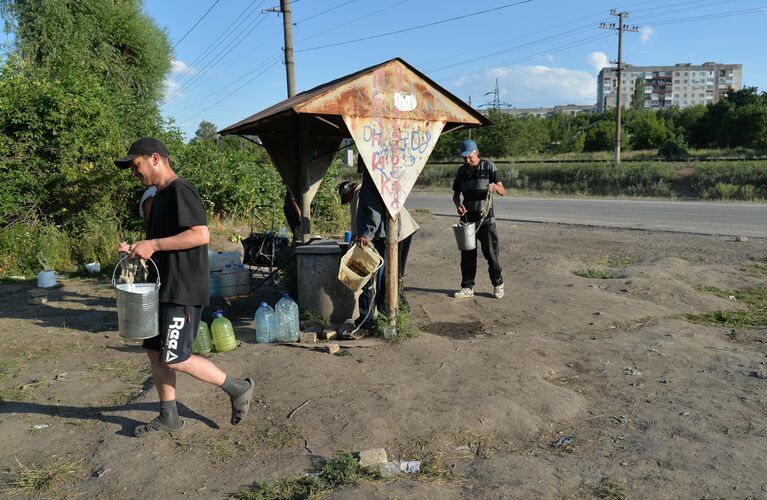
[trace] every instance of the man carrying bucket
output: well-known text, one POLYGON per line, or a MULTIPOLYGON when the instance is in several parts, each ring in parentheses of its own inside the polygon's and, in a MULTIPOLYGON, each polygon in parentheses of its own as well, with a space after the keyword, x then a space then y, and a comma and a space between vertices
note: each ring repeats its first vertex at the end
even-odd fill
MULTIPOLYGON (((500 299, 504 296, 502 272, 499 261, 499 244, 490 194, 505 195, 505 189, 498 179, 497 168, 493 162, 479 158, 477 144, 472 140, 466 140, 461 143, 460 154, 463 158, 463 164, 458 170, 453 185, 453 201, 462 220, 476 224, 476 239, 481 245, 483 255, 487 261, 489 276, 494 289, 493 296, 500 299)), ((461 250, 461 289, 452 295, 456 298, 473 298, 477 261, 476 245, 472 250, 461 250)))
POLYGON ((253 381, 249 378, 243 380, 228 376, 207 359, 191 354, 191 346, 198 329, 202 309, 208 302, 209 265, 207 247, 209 236, 206 214, 197 191, 188 181, 176 175, 169 162, 167 148, 162 142, 151 137, 145 137, 133 142, 126 156, 113 161, 120 168, 130 168, 132 174, 146 187, 154 185, 158 189, 146 226, 147 239, 130 244, 121 243, 118 251, 129 253, 130 258, 153 259, 159 271, 161 285, 159 299, 160 335, 144 340, 143 345, 149 358, 153 376, 160 401, 160 415, 149 423, 137 426, 133 434, 138 437, 161 432, 177 431, 184 427, 184 421, 179 417, 176 402, 176 372, 186 373, 199 380, 219 386, 230 396, 232 409, 231 424, 238 424, 247 414, 254 387, 253 381))

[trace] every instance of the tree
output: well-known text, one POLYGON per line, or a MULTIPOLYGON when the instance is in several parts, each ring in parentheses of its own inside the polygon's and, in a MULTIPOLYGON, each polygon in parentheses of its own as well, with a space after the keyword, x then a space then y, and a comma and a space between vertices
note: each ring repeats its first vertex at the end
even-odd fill
POLYGON ((212 123, 204 120, 200 122, 200 123, 198 128, 192 141, 196 141, 215 142, 217 134, 217 127, 212 123))
POLYGON ((171 50, 167 35, 144 14, 139 0, 104 1, 100 0, 52 0, 40 1, 0 0, 7 28, 14 34, 14 44, 0 67, 0 144, 6 144, 3 177, 26 179, 17 189, 28 194, 24 203, 0 215, 0 222, 35 208, 41 215, 68 224, 83 211, 99 206, 116 207, 118 213, 127 211, 135 186, 128 176, 117 173, 111 159, 124 153, 128 144, 138 136, 160 133, 163 127, 158 106, 165 75, 170 68, 171 50))
POLYGON ((635 88, 632 97, 631 108, 636 110, 644 108, 645 97, 644 93, 645 87, 644 82, 644 78, 640 77, 637 77, 635 83, 635 88))

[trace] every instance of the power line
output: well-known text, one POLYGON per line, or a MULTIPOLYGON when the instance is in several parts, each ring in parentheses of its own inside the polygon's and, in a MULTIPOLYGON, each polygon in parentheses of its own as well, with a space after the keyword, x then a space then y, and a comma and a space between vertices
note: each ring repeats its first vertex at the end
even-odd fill
POLYGON ((234 90, 223 97, 197 113, 183 120, 185 123, 196 117, 199 116, 208 110, 212 108, 229 97, 249 84, 268 71, 272 67, 279 62, 279 57, 266 67, 259 73, 239 87, 234 90))
MULTIPOLYGON (((706 15, 688 17, 664 20, 652 23, 652 26, 656 26, 672 24, 676 24, 706 20, 737 16, 756 13, 765 12, 767 11, 767 7, 762 7, 758 8, 748 9, 737 11, 731 11, 727 12, 713 13, 706 15)), ((649 26, 649 24, 644 24, 639 26, 642 27, 649 26)))
POLYGON ((534 0, 523 0, 494 8, 475 12, 469 14, 441 20, 421 25, 394 31, 373 35, 366 37, 313 47, 302 49, 296 52, 312 51, 338 46, 374 39, 424 28, 432 26, 446 23, 479 15, 504 9, 526 3, 532 2, 534 0))
MULTIPOLYGON (((243 15, 251 9, 258 0, 252 0, 248 6, 238 14, 237 18, 233 21, 204 49, 202 53, 198 56, 188 65, 187 69, 180 74, 174 81, 179 82, 195 65, 206 57, 209 53, 217 48, 224 41, 230 37, 232 32, 238 28, 244 21, 252 15, 252 13, 248 14, 243 18, 243 15)), ((261 0, 260 6, 265 0, 261 0)))
POLYGON ((174 50, 177 45, 187 37, 199 24, 211 11, 221 0, 215 0, 211 6, 194 24, 173 46, 174 50))
POLYGON ((403 4, 408 2, 410 0, 402 0, 396 3, 377 10, 367 14, 363 15, 341 24, 335 26, 331 28, 315 34, 308 37, 303 38, 298 42, 301 42, 312 39, 332 31, 334 31, 343 27, 361 20, 403 4))
MULTIPOLYGON (((303 23, 321 16, 331 12, 351 3, 352 3, 358 0, 347 0, 347 1, 314 15, 296 22, 295 21, 294 26, 296 26, 303 23)), ((296 2, 291 2, 294 3, 296 2)))
POLYGON ((248 37, 267 18, 260 14, 240 31, 236 34, 234 39, 216 53, 211 60, 198 70, 198 73, 196 74, 184 84, 179 87, 177 94, 180 94, 182 90, 190 88, 194 84, 199 81, 206 71, 214 67, 230 53, 232 49, 238 45, 248 37))

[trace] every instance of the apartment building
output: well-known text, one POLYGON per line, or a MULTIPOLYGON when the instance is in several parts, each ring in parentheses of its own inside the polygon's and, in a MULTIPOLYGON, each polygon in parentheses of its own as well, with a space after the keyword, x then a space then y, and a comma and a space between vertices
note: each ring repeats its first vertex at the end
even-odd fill
MULTIPOLYGON (((534 116, 540 118, 546 118, 558 113, 569 115, 575 115, 585 113, 589 114, 597 112, 597 105, 581 105, 570 104, 566 105, 560 105, 552 107, 528 108, 501 108, 499 113, 515 116, 534 116)), ((486 108, 479 111, 485 115, 489 115, 489 110, 486 108)))
MULTIPOLYGON (((716 103, 730 90, 742 90, 742 64, 720 64, 713 62, 706 62, 701 65, 682 63, 671 66, 635 66, 627 65, 621 74, 621 99, 622 107, 627 108, 631 106, 637 83, 642 87, 643 107, 653 109, 660 109, 676 106, 683 108, 701 104, 705 105, 716 103)), ((599 74, 597 84, 597 103, 598 111, 615 108, 617 93, 617 71, 613 68, 603 68, 599 74)))

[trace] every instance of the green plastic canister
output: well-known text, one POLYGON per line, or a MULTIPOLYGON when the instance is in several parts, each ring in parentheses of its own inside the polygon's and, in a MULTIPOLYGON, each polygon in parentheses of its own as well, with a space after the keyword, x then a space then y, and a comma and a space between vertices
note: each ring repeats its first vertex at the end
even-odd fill
POLYGON ((219 311, 216 311, 214 320, 211 325, 212 336, 214 345, 217 352, 225 352, 233 350, 236 348, 236 340, 231 322, 223 316, 223 312, 219 311))
POLYGON ((211 338, 208 326, 206 322, 200 321, 197 334, 192 345, 192 353, 198 355, 205 355, 211 353, 211 338))

